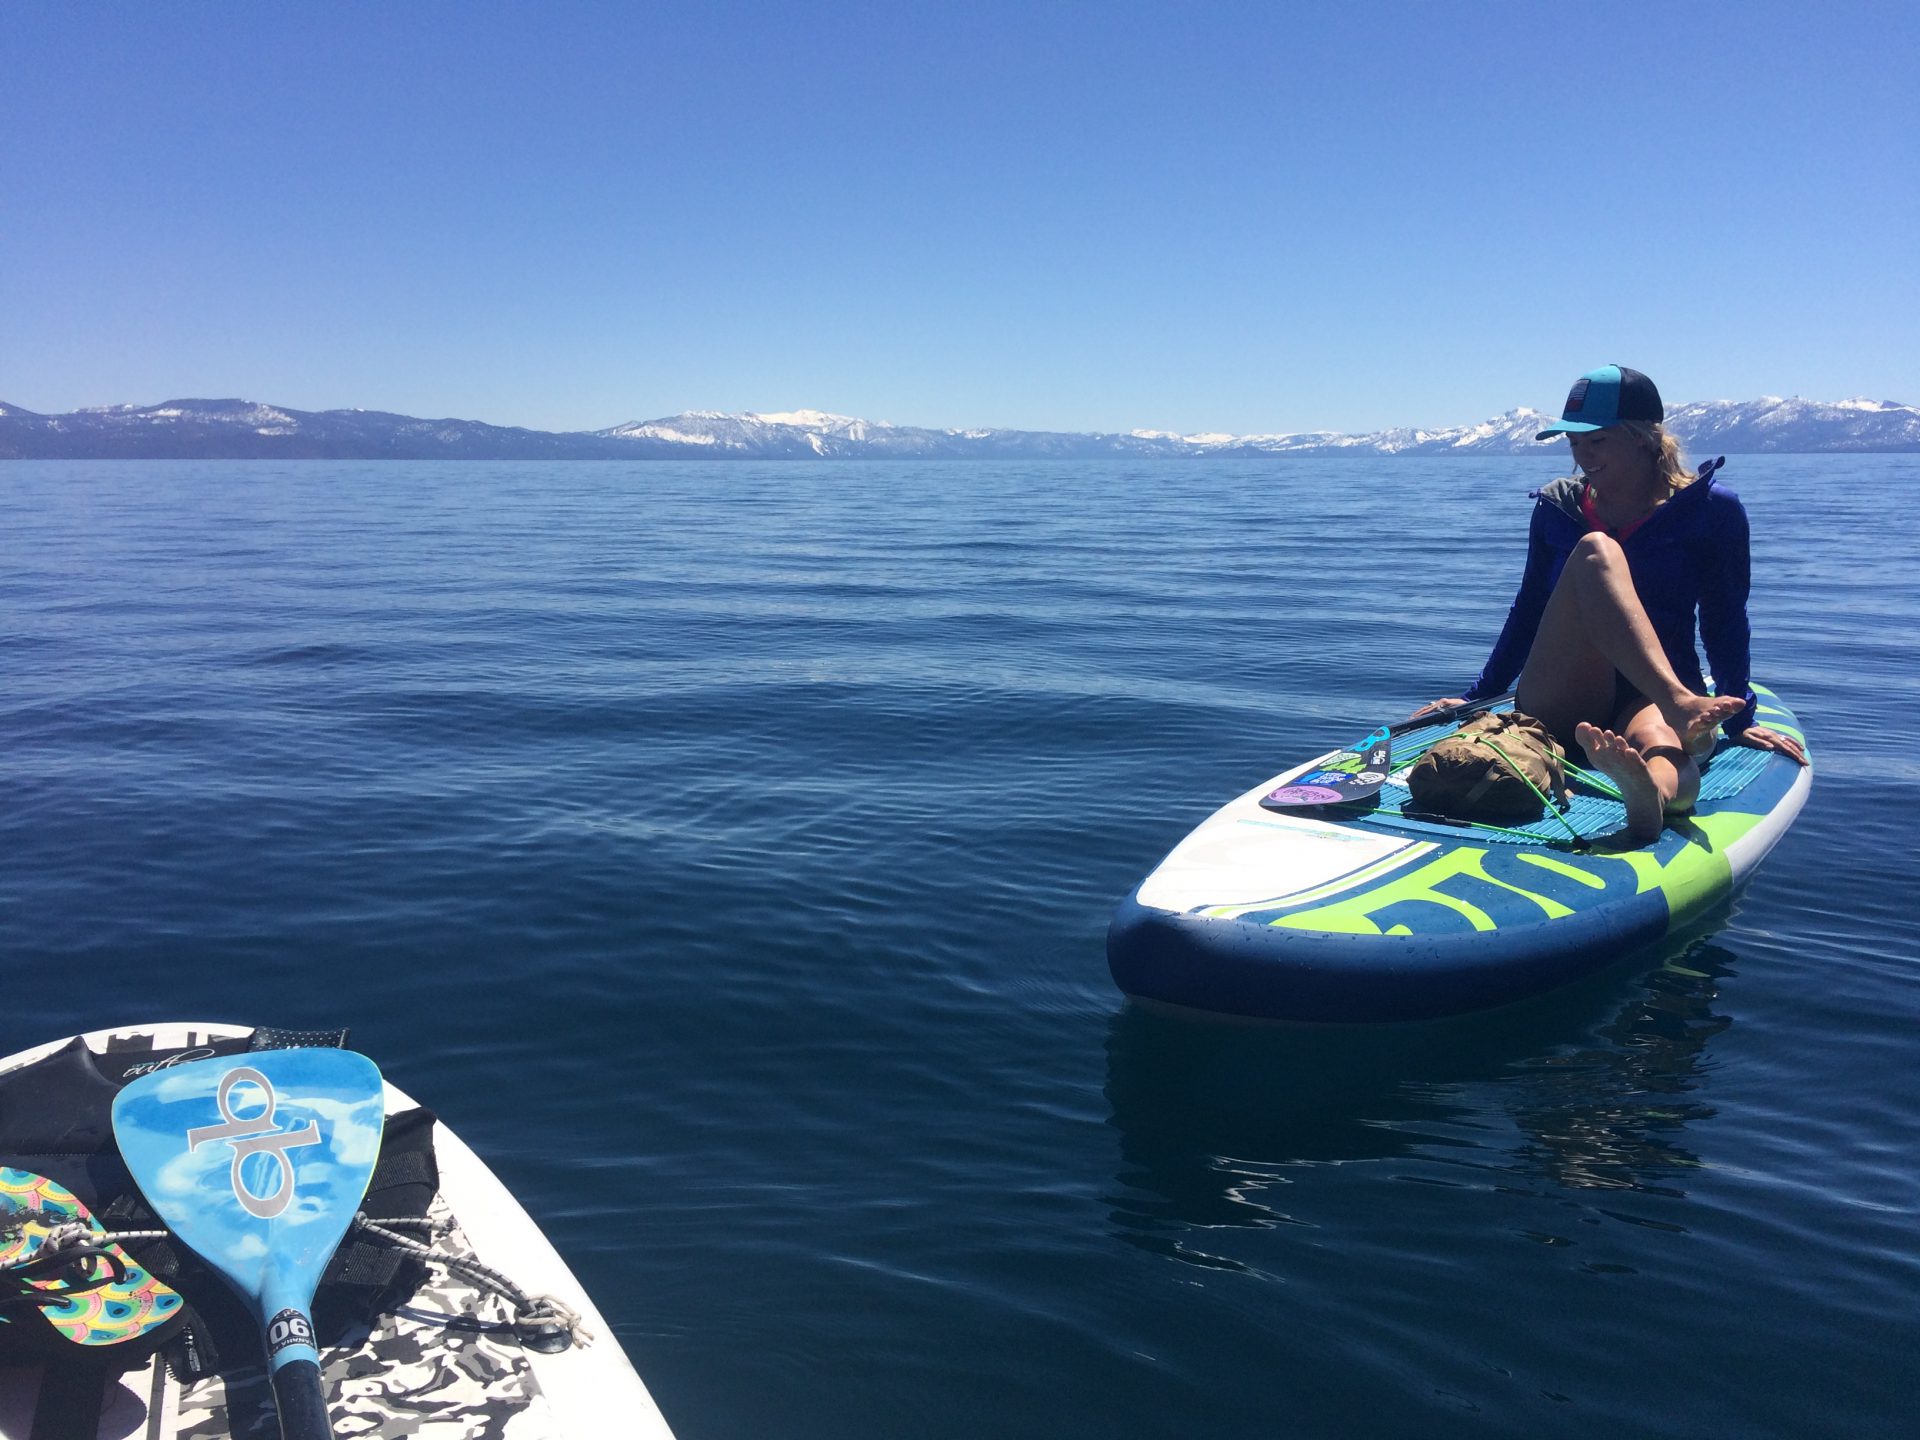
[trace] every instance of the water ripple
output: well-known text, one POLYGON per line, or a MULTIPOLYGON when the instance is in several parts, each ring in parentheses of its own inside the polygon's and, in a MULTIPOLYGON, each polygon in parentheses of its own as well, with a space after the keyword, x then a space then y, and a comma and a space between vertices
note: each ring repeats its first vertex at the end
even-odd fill
POLYGON ((1531 489, 1554 472, 1530 460, 1269 461, 1183 465, 9 465, 0 481, 0 958, 47 982, 16 988, 3 1024, 13 1046, 146 1014, 339 1024, 487 1154, 580 1267, 681 1435, 1354 1435, 1876 1434, 1907 1407, 1900 1316, 1912 1295, 1914 954, 1912 812, 1920 775, 1896 738, 1913 699, 1920 586, 1897 554, 1862 551, 1886 493, 1920 479, 1911 457, 1739 457, 1727 472, 1755 518, 1758 665, 1807 719, 1820 765, 1811 804, 1754 887, 1703 926, 1582 985, 1491 1016, 1362 1032, 1196 1022, 1121 1005, 1106 977, 1100 940, 1111 904, 1214 805, 1279 768, 1471 680, 1509 603, 1531 489))

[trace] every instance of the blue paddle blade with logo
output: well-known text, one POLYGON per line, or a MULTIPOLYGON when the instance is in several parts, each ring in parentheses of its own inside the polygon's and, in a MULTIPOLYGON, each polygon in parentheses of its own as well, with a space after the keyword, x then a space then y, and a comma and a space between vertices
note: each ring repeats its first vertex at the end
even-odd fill
POLYGON ((121 1090, 113 1106, 113 1128, 123 1157, 148 1202, 176 1236, 214 1268, 249 1303, 262 1325, 270 1365, 276 1370, 296 1359, 318 1363, 309 1313, 316 1284, 356 1215, 380 1151, 384 1116, 383 1086, 376 1065, 360 1054, 337 1049, 270 1050, 196 1061, 141 1076, 121 1090))

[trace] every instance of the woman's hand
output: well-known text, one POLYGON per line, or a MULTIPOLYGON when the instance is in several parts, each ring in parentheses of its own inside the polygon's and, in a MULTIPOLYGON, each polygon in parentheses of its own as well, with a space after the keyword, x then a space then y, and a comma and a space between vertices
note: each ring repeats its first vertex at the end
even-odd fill
POLYGON ((1408 718, 1409 720, 1418 719, 1428 715, 1460 707, 1469 702, 1457 697, 1451 697, 1432 701, 1415 710, 1408 718))
POLYGON ((1788 756, 1804 767, 1808 762, 1803 744, 1793 737, 1760 725, 1751 725, 1737 737, 1736 743, 1754 748, 1775 751, 1788 756))

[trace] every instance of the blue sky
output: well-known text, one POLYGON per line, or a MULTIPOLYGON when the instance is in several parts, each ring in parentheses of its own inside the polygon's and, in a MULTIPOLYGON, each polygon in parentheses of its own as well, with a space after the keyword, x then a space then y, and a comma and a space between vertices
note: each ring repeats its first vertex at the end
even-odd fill
POLYGON ((308 409, 356 406, 556 429, 596 428, 684 411, 813 408, 906 424, 1241 433, 1469 423, 1523 404, 1554 409, 1579 371, 1614 360, 1651 373, 1670 401, 1782 394, 1920 401, 1919 5, 1889 4, 1048 4, 57 4, 17 1, 0 10, 0 399, 40 411, 194 396, 238 396, 308 409))

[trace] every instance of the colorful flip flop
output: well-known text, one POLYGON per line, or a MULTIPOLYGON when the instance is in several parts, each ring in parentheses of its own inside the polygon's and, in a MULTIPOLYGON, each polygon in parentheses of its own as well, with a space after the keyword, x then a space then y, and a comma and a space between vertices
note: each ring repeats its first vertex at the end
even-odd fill
POLYGON ((181 1297, 136 1264, 119 1246, 107 1241, 104 1228, 72 1193, 52 1180, 25 1170, 0 1167, 0 1299, 21 1302, 0 1304, 0 1323, 27 1319, 22 1310, 37 1311, 58 1334, 74 1344, 91 1347, 110 1346, 141 1337, 164 1325, 182 1308, 181 1297), (40 1252, 56 1229, 76 1223, 85 1226, 95 1239, 65 1263, 40 1252))

